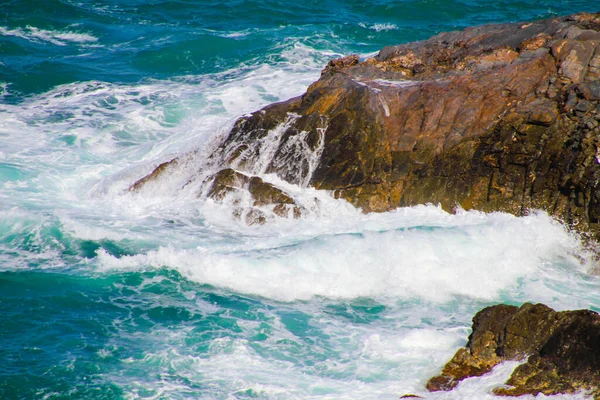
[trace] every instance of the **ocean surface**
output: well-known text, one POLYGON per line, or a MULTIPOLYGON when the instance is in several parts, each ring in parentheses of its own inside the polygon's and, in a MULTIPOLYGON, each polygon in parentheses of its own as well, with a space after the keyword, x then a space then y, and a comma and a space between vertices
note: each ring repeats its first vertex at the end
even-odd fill
MULTIPOLYGON (((530 20, 600 9, 596 0, 376 0, 372 2, 332 0, 249 1, 241 0, 0 0, 0 399, 393 399, 410 392, 431 399, 484 399, 509 376, 516 363, 505 363, 484 377, 466 380, 453 392, 428 394, 423 386, 466 341, 474 312, 496 303, 543 302, 558 310, 582 308, 600 311, 600 278, 589 273, 593 266, 578 237, 542 212, 519 218, 506 214, 465 211, 449 214, 432 204, 367 215, 346 203, 309 188, 287 185, 293 196, 319 198, 309 213, 299 220, 275 219, 262 226, 248 226, 232 217, 230 207, 168 189, 132 195, 126 188, 160 163, 189 150, 201 150, 223 137, 238 116, 303 93, 330 59, 346 54, 372 55, 384 46, 427 38, 439 32, 485 23, 530 20)), ((583 392, 567 398, 586 398, 583 392)))

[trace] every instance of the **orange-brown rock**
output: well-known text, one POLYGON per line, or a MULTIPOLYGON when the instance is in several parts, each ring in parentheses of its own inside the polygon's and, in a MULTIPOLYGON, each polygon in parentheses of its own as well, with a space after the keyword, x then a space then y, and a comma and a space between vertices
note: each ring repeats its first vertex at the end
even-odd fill
POLYGON ((248 176, 229 168, 221 170, 207 179, 211 182, 208 191, 207 197, 219 202, 223 202, 229 195, 233 197, 232 202, 234 206, 237 206, 234 212, 238 218, 243 218, 249 224, 264 224, 267 220, 264 210, 262 210, 258 207, 270 206, 272 212, 276 215, 283 217, 294 216, 292 217, 297 218, 301 216, 302 210, 287 193, 269 183, 263 181, 260 177, 252 176, 248 176), (250 198, 251 204, 248 209, 244 209, 242 202, 239 196, 236 198, 235 194, 242 195, 247 194, 250 198))
POLYGON ((252 174, 273 173, 292 183, 332 191, 336 197, 344 198, 367 212, 425 203, 440 203, 447 211, 458 207, 488 211, 505 211, 520 215, 531 209, 542 209, 580 230, 598 236, 600 227, 600 14, 579 14, 536 22, 480 26, 457 32, 442 33, 426 41, 384 48, 376 57, 360 62, 355 55, 329 62, 318 80, 302 96, 272 105, 238 120, 230 133, 211 157, 222 168, 232 168, 252 174))
MULTIPOLYGON (((598 14, 583 14, 524 24, 491 25, 442 34, 426 41, 385 48, 374 58, 358 64, 355 57, 332 62, 302 97, 273 105, 240 120, 227 139, 228 145, 263 138, 291 115, 298 116, 283 131, 280 148, 304 133, 312 147, 324 135, 319 162, 310 177, 310 186, 331 191, 367 211, 384 211, 397 207, 429 202, 438 203, 450 210, 457 206, 488 211, 507 211, 520 215, 531 209, 542 209, 585 231, 598 232, 600 219, 600 165, 598 161, 600 142, 600 39, 598 14)), ((281 152, 275 154, 267 170, 295 182, 281 152)), ((235 162, 237 154, 232 154, 229 162, 235 162)))
POLYGON ((450 390, 465 378, 483 375, 501 362, 509 360, 528 360, 515 369, 510 379, 505 383, 510 386, 494 389, 495 394, 509 396, 542 393, 546 395, 587 391, 600 399, 600 315, 586 310, 557 312, 544 305, 527 303, 519 308, 514 306, 498 305, 486 308, 475 315, 471 334, 465 348, 459 349, 453 358, 446 365, 439 376, 432 378, 427 384, 427 389, 431 391, 450 390))

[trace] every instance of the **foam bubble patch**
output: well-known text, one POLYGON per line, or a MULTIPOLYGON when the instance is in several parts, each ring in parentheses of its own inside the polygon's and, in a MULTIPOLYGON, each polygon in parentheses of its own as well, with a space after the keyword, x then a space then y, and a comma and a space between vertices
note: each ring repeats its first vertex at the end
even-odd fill
POLYGON ((15 36, 29 41, 38 42, 45 42, 60 46, 65 46, 71 43, 81 44, 98 42, 98 38, 91 35, 89 33, 75 32, 67 30, 59 30, 61 31, 41 29, 31 26, 26 26, 28 27, 12 29, 5 27, 0 27, 0 35, 7 36, 15 36))
MULTIPOLYGON (((98 258, 102 269, 157 268, 167 267, 175 269, 193 281, 241 292, 285 301, 304 300, 317 296, 345 299, 365 297, 371 298, 424 299, 435 302, 444 302, 457 295, 489 301, 500 298, 502 294, 527 290, 527 283, 536 283, 541 272, 552 275, 559 273, 552 261, 559 256, 574 270, 583 269, 570 254, 578 248, 578 240, 569 235, 561 225, 542 213, 520 218, 500 213, 461 212, 455 215, 448 214, 434 206, 402 209, 382 215, 346 215, 338 220, 333 216, 327 223, 307 219, 288 226, 285 236, 277 238, 268 235, 269 226, 255 231, 256 237, 248 236, 239 248, 216 252, 202 246, 184 251, 168 246, 142 254, 119 258, 100 252, 98 258), (436 225, 428 219, 436 219, 436 225)), ((549 287, 544 287, 537 295, 554 291, 549 287)), ((247 230, 245 235, 252 235, 252 230, 247 230)))

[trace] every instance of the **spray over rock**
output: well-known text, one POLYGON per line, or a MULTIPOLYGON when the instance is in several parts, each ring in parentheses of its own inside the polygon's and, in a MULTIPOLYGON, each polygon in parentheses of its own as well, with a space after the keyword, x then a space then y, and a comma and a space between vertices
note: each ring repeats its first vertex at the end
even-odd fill
MULTIPOLYGON (((400 207, 426 203, 440 204, 449 211, 457 207, 487 211, 503 211, 522 216, 532 209, 541 209, 597 239, 600 229, 600 14, 578 14, 535 22, 479 26, 461 31, 442 33, 429 40, 384 48, 378 55, 361 62, 355 55, 330 62, 304 95, 272 105, 238 120, 231 131, 211 154, 211 174, 229 168, 253 176, 272 173, 291 183, 331 191, 335 197, 345 199, 366 212, 381 212, 400 207)), ((143 178, 131 187, 136 190, 151 178, 171 170, 160 165, 149 177, 143 178)))

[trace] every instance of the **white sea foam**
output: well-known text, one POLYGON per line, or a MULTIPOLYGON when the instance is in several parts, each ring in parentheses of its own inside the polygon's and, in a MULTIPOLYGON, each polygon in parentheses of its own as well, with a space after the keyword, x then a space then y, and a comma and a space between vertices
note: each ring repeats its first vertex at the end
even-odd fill
POLYGON ((250 150, 257 153, 257 157, 253 159, 250 155, 246 156, 243 152, 233 164, 232 167, 235 168, 242 162, 246 162, 250 161, 250 172, 255 175, 261 175, 267 172, 267 169, 273 159, 275 154, 278 150, 283 135, 286 131, 300 116, 299 114, 289 113, 284 121, 276 127, 268 132, 266 136, 260 138, 256 144, 250 144, 250 150))
POLYGON ((344 54, 330 50, 320 50, 318 51, 302 42, 294 41, 294 43, 290 46, 283 48, 281 54, 286 59, 292 64, 294 69, 308 69, 320 72, 329 59, 338 58, 344 56, 344 54))
POLYGON ((327 120, 323 116, 323 127, 316 128, 315 132, 318 137, 316 145, 313 149, 308 143, 309 132, 303 131, 289 138, 285 144, 281 147, 281 153, 285 156, 272 161, 272 165, 279 170, 284 170, 291 182, 297 182, 302 188, 307 188, 314 173, 319 164, 324 147, 327 120))
POLYGON ((11 29, 7 27, 0 27, 0 35, 7 36, 13 36, 35 42, 47 42, 59 46, 65 46, 69 43, 75 43, 80 44, 97 42, 99 39, 93 36, 88 33, 74 32, 67 30, 58 31, 41 29, 27 25, 25 28, 19 28, 11 29))
POLYGON ((378 23, 370 25, 361 22, 358 25, 363 28, 373 30, 377 32, 381 32, 393 30, 397 30, 398 29, 397 25, 390 23, 378 23))
MULTIPOLYGON (((451 392, 428 393, 424 388, 427 379, 437 373, 458 347, 464 345, 468 329, 444 327, 447 316, 440 310, 428 310, 416 302, 408 309, 408 313, 415 312, 421 320, 431 319, 431 323, 409 328, 406 319, 393 318, 387 313, 383 313, 381 321, 368 324, 340 320, 334 313, 322 311, 320 302, 300 303, 288 310, 274 304, 258 310, 252 308, 246 312, 248 319, 236 319, 236 332, 242 331, 238 337, 233 333, 201 342, 206 349, 197 353, 189 343, 197 343, 201 336, 188 326, 181 326, 176 329, 156 329, 144 335, 137 334, 130 339, 149 343, 142 357, 122 359, 133 370, 147 370, 150 365, 154 373, 136 381, 133 385, 126 379, 121 386, 129 398, 139 398, 141 390, 153 392, 158 397, 174 397, 191 387, 203 387, 203 398, 236 398, 244 396, 274 399, 300 398, 305 399, 354 399, 358 398, 395 399, 404 394, 410 393, 433 399, 493 399, 492 390, 504 384, 519 362, 505 362, 486 375, 464 380, 451 392), (310 317, 310 335, 307 339, 290 320, 284 321, 285 316, 310 317), (252 315, 256 311, 266 322, 253 321, 252 315), (261 332, 262 340, 248 339, 261 332)), ((566 399, 585 399, 584 394, 547 397, 566 399)), ((117 344, 133 335, 126 332, 119 332, 117 344)), ((114 346, 109 341, 103 354, 111 357, 114 346)), ((124 377, 118 375, 109 377, 111 382, 120 385, 124 377)), ((407 307, 395 306, 393 310, 407 315, 407 307)), ((525 400, 545 397, 524 396, 525 400)))
MULTIPOLYGON (((513 293, 520 298, 544 299, 551 303, 585 306, 595 299, 561 294, 552 281, 556 268, 585 269, 570 253, 578 251, 576 242, 560 226, 542 213, 519 219, 510 215, 463 212, 453 215, 431 206, 413 207, 379 215, 364 215, 345 202, 332 199, 327 193, 288 184, 273 176, 263 175, 263 179, 287 190, 307 211, 299 222, 275 217, 270 225, 250 228, 231 218, 231 207, 197 199, 194 191, 175 193, 173 176, 142 197, 122 193, 130 184, 153 169, 156 165, 186 151, 203 146, 216 131, 222 130, 237 117, 275 99, 285 99, 301 92, 319 71, 310 68, 297 71, 261 66, 248 70, 226 73, 235 77, 227 81, 218 76, 180 78, 172 81, 151 81, 133 86, 90 82, 65 85, 16 105, 0 105, 9 117, 0 122, 3 152, 19 165, 37 164, 39 172, 19 187, 6 185, 8 206, 18 197, 17 192, 28 189, 30 201, 64 210, 65 229, 81 239, 123 240, 127 224, 137 227, 142 238, 159 228, 158 248, 132 256, 117 258, 101 250, 98 259, 100 269, 174 268, 194 281, 256 295, 289 301, 320 296, 335 298, 377 297, 422 298, 441 303, 456 295, 489 300, 513 293), (206 229, 244 238, 230 243, 204 242, 206 229), (76 224, 79 212, 86 217, 85 223, 76 224), (193 230, 202 230, 201 240, 194 239, 193 230), (178 229, 159 221, 175 221, 178 229), (541 272, 549 270, 547 278, 539 280, 541 272), (47 192, 59 195, 48 200, 47 192)), ((193 164, 180 175, 183 183, 199 164, 193 164)), ((576 276, 574 285, 582 285, 576 276)))
POLYGON ((374 24, 371 28, 378 32, 383 31, 396 30, 399 28, 394 24, 388 23, 384 23, 382 24, 374 24))
MULTIPOLYGON (((236 398, 250 396, 258 398, 279 399, 299 398, 304 399, 350 399, 363 398, 387 400, 395 399, 404 394, 416 394, 428 399, 487 399, 492 400, 498 398, 491 393, 494 388, 501 387, 519 363, 507 362, 498 366, 490 373, 481 377, 468 379, 460 383, 457 388, 450 392, 428 393, 422 389, 423 381, 407 379, 398 375, 397 380, 370 381, 358 376, 350 380, 346 380, 314 374, 295 367, 290 361, 272 359, 267 361, 264 357, 256 353, 247 341, 225 338, 215 340, 210 349, 210 357, 198 357, 173 350, 163 350, 147 355, 143 362, 160 371, 156 379, 126 385, 127 398, 142 398, 137 392, 150 390, 156 393, 156 398, 169 397, 189 390, 184 381, 203 386, 206 381, 213 382, 209 389, 205 389, 205 398, 236 398), (178 373, 169 372, 169 368, 178 373), (175 379, 181 377, 186 379, 175 379)), ((526 400, 546 398, 579 400, 590 399, 583 393, 573 395, 541 396, 524 395, 519 398, 526 400)))
MULTIPOLYGON (((504 292, 525 299, 543 297, 553 305, 554 290, 536 286, 540 273, 557 274, 555 260, 562 258, 569 268, 584 270, 571 253, 579 250, 577 241, 565 232, 564 228, 543 213, 521 218, 503 214, 484 214, 476 212, 462 212, 454 216, 432 206, 403 209, 378 216, 349 215, 343 211, 338 218, 308 218, 293 225, 284 224, 285 228, 273 226, 259 228, 256 239, 248 238, 241 248, 232 247, 224 252, 202 247, 184 250, 169 246, 138 255, 116 258, 101 250, 97 256, 102 269, 161 268, 165 266, 176 269, 190 279, 200 283, 285 301, 308 299, 317 296, 348 299, 362 297, 406 299, 420 298, 435 302, 446 302, 454 295, 489 301, 501 299, 504 292)), ((571 296, 567 301, 572 304, 586 300, 571 296)))
POLYGON ((237 31, 225 32, 225 33, 212 30, 209 30, 210 32, 215 33, 222 37, 227 38, 232 38, 236 39, 239 38, 246 37, 258 31, 258 29, 243 29, 245 30, 237 31))
MULTIPOLYGON (((170 221, 181 224, 175 236, 190 244, 190 231, 203 222, 198 218, 200 205, 194 197, 194 193, 183 193, 174 198, 168 187, 148 195, 134 197, 124 193, 131 183, 148 173, 158 164, 188 151, 206 147, 207 143, 226 133, 236 118, 274 101, 287 99, 301 93, 318 76, 321 64, 316 59, 326 60, 329 53, 321 54, 307 46, 283 46, 281 61, 276 65, 267 64, 246 66, 212 75, 179 77, 164 81, 149 80, 134 85, 121 85, 95 81, 73 83, 59 86, 46 93, 25 98, 19 104, 0 103, 0 145, 2 161, 19 171, 20 180, 1 182, 2 212, 21 204, 25 195, 29 207, 50 210, 60 219, 64 219, 63 229, 73 236, 86 240, 123 240, 129 229, 138 230, 139 236, 131 232, 131 239, 147 240, 155 226, 170 221), (312 61, 306 65, 307 55, 312 61)), ((20 29, 8 34, 25 34, 40 31, 20 29)), ((57 34, 63 41, 71 37, 57 34)))
POLYGON ((148 173, 157 165, 187 151, 199 148, 218 132, 225 133, 235 118, 277 100, 282 100, 300 94, 318 75, 318 69, 296 69, 293 63, 294 51, 289 49, 289 68, 274 67, 267 64, 200 77, 182 77, 168 81, 149 81, 135 85, 118 85, 92 81, 59 86, 49 92, 29 98, 17 105, 0 104, 0 110, 5 116, 0 122, 0 147, 18 164, 26 165, 34 163, 42 170, 40 176, 26 183, 31 190, 53 184, 60 186, 62 194, 79 199, 87 197, 90 190, 113 196, 127 188, 132 182, 148 173))
MULTIPOLYGON (((0 221, 0 270, 17 270, 28 269, 31 265, 44 269, 50 269, 60 267, 64 267, 66 263, 61 254, 65 249, 65 245, 54 234, 57 221, 48 215, 41 215, 16 207, 8 209, 3 209, 0 221)), ((4 198, 0 194, 0 204, 5 203, 4 198)))
MULTIPOLYGON (((10 85, 6 82, 4 82, 0 81, 0 98, 3 97, 7 96, 9 94, 8 87, 10 85)), ((0 65, 4 65, 4 63, 0 62, 0 65)))

